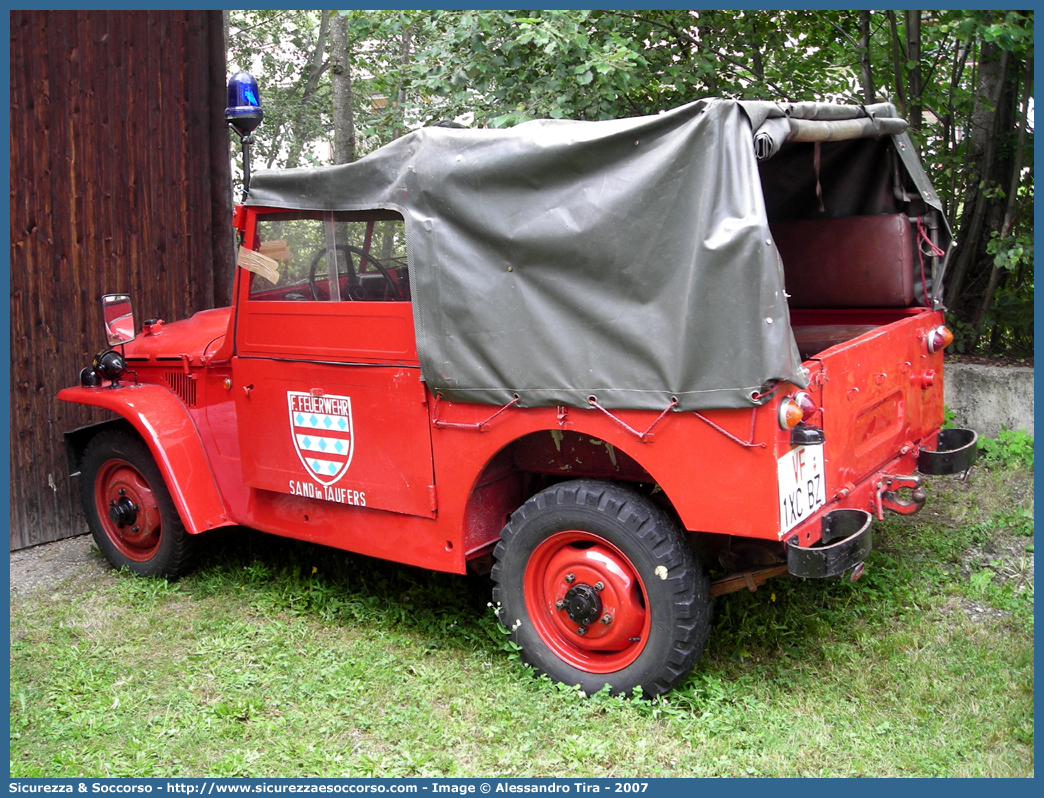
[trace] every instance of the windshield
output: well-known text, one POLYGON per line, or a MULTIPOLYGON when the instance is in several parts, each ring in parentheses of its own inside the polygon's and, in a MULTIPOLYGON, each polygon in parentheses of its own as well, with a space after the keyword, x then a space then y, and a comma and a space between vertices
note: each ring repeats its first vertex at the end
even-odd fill
POLYGON ((396 213, 376 212, 371 214, 298 213, 266 214, 258 218, 258 253, 268 259, 269 269, 256 271, 252 275, 250 294, 253 301, 402 301, 410 299, 404 222, 396 213))

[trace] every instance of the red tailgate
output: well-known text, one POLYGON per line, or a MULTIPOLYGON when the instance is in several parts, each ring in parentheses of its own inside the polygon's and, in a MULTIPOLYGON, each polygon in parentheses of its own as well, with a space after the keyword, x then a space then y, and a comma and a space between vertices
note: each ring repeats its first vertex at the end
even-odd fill
POLYGON ((943 323, 942 313, 926 311, 876 327, 852 339, 824 350, 810 359, 820 363, 822 371, 822 400, 828 496, 863 479, 938 428, 943 423, 942 353, 929 354, 924 336, 933 327, 943 323))

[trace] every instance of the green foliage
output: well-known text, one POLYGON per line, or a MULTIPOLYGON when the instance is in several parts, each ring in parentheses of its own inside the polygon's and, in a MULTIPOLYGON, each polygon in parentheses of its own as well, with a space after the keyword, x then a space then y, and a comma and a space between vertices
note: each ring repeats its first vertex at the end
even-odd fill
POLYGON ((954 342, 945 350, 949 353, 962 354, 969 354, 974 346, 974 327, 952 312, 948 310, 945 315, 946 319, 946 325, 954 335, 954 342))
POLYGON ((987 252, 993 256, 994 265, 1008 271, 1016 271, 1019 267, 1033 262, 1033 239, 1029 236, 1019 236, 1002 239, 995 230, 987 244, 987 252))
MULTIPOLYGON (((1034 282, 1033 277, 1034 247, 1032 226, 1021 226, 1021 233, 1004 238, 995 230, 986 244, 986 254, 991 257, 995 267, 1002 270, 1005 277, 978 332, 986 342, 985 350, 1027 357, 1032 357, 1034 334, 1034 282)), ((1028 197, 1028 207, 1032 208, 1033 199, 1031 190, 1028 197)))
POLYGON ((475 125, 501 127, 536 118, 603 119, 618 116, 622 104, 632 114, 638 110, 627 103, 630 92, 638 90, 639 76, 647 73, 648 63, 640 47, 622 33, 613 16, 584 11, 497 11, 493 12, 443 12, 432 17, 433 34, 418 56, 410 75, 415 90, 433 98, 437 114, 449 117, 471 115, 475 125))
POLYGON ((979 445, 983 461, 988 464, 1008 468, 1026 467, 1032 470, 1034 465, 1034 439, 1023 430, 1009 430, 1003 427, 996 438, 980 438, 979 445))
POLYGON ((430 17, 431 32, 405 77, 414 93, 431 99, 432 115, 471 117, 474 125, 500 127, 536 118, 603 119, 654 113, 709 95, 742 98, 778 97, 795 100, 851 97, 852 57, 837 27, 837 12, 600 11, 557 11, 438 12, 430 17))
POLYGON ((338 11, 347 28, 353 76, 353 102, 356 128, 359 132, 358 155, 365 154, 418 126, 428 119, 426 108, 431 101, 408 80, 416 53, 434 33, 431 22, 433 12, 417 10, 390 10, 386 11, 338 11))
MULTIPOLYGON (((1007 283, 998 290, 989 312, 984 321, 982 331, 988 344, 985 351, 992 353, 1002 353, 1020 357, 1032 357, 1034 352, 1034 288, 1033 281, 1020 284, 1007 283)), ((1029 273, 1032 275, 1032 264, 1029 273)))

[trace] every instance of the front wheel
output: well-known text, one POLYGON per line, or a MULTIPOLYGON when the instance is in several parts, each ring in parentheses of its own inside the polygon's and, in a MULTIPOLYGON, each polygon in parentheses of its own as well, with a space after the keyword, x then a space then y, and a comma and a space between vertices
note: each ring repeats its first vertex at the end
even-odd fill
POLYGON ((96 435, 86 448, 81 465, 81 496, 87 521, 98 548, 115 568, 125 567, 138 575, 158 575, 176 579, 191 567, 192 539, 186 531, 157 466, 146 444, 134 435, 118 430, 106 430, 96 435))
POLYGON ((561 483, 535 495, 513 514, 494 553, 494 600, 500 620, 522 650, 523 660, 559 682, 578 686, 590 695, 608 684, 613 693, 628 693, 638 686, 649 697, 667 692, 687 675, 702 652, 709 630, 710 609, 708 580, 681 529, 649 499, 613 483, 584 479, 561 483))

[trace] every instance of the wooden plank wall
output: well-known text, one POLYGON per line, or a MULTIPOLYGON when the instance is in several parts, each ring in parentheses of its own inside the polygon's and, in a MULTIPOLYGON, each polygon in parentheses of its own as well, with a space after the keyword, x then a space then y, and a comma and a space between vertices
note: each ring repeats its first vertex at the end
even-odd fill
POLYGON ((78 372, 104 344, 99 297, 108 292, 130 293, 138 321, 155 316, 171 321, 229 301, 233 257, 228 135, 223 118, 226 74, 221 13, 204 11, 108 12, 11 11, 11 422, 11 550, 87 531, 67 470, 62 432, 108 417, 102 412, 56 401, 58 389, 76 383, 78 372))

